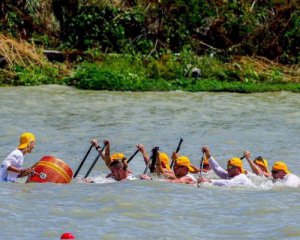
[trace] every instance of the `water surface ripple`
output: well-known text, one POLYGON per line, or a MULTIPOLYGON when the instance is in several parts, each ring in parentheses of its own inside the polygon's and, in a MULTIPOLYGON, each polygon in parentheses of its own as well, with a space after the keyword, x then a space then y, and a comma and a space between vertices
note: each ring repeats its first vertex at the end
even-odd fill
MULTIPOLYGON (((84 91, 62 86, 49 86, 0 88, 1 117, 0 122, 0 156, 1 162, 16 145, 19 134, 27 130, 35 133, 37 140, 36 148, 32 154, 26 155, 24 166, 29 166, 45 155, 54 155, 62 159, 75 169, 89 147, 89 140, 96 137, 99 141, 110 138, 112 151, 124 152, 128 156, 134 153, 136 144, 143 143, 148 151, 156 145, 169 154, 174 151, 180 138, 185 139, 181 148, 181 153, 190 157, 191 161, 198 165, 201 157, 200 146, 209 145, 216 159, 225 167, 228 157, 239 156, 248 148, 255 156, 262 155, 272 163, 278 160, 285 160, 293 173, 300 175, 299 159, 300 153, 300 101, 299 94, 284 92, 256 94, 157 92, 136 93, 128 92, 84 91)), ((198 187, 161 182, 132 181, 122 183, 88 184, 74 183, 67 185, 43 184, 0 184, 0 218, 1 230, 0 239, 58 239, 63 232, 70 231, 79 239, 260 239, 300 239, 300 225, 299 221, 300 207, 300 188, 284 188, 267 183, 251 188, 225 188, 205 186, 198 187)), ((139 175, 144 169, 142 156, 138 155, 129 165, 133 172, 139 175)), ((101 160, 90 176, 101 179, 108 172, 101 160)), ((82 169, 82 176, 97 154, 93 152, 82 169)))

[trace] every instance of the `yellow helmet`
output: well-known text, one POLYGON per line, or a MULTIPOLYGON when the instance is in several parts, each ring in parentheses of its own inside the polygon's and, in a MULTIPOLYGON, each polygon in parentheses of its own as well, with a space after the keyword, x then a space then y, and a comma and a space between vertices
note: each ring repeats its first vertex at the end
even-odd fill
POLYGON ((164 165, 167 170, 170 170, 169 159, 168 155, 167 154, 163 152, 159 152, 159 156, 160 160, 164 165))
POLYGON ((283 171, 288 174, 291 173, 288 169, 287 165, 283 162, 281 161, 277 161, 279 162, 275 162, 272 168, 272 172, 273 170, 278 171, 283 171))
POLYGON ((243 168, 243 163, 241 159, 237 157, 235 157, 231 158, 229 161, 228 159, 227 166, 230 165, 232 165, 240 168, 242 173, 245 173, 245 170, 243 168))
POLYGON ((18 149, 25 149, 31 142, 35 141, 35 137, 32 133, 28 132, 23 133, 20 137, 20 143, 18 147, 18 149))
POLYGON ((122 160, 126 158, 124 154, 122 153, 115 153, 111 155, 112 162, 113 161, 118 160, 122 160))
POLYGON ((177 158, 176 161, 176 165, 183 166, 187 167, 189 172, 195 172, 197 169, 194 168, 194 166, 192 166, 188 157, 186 156, 181 156, 177 158))

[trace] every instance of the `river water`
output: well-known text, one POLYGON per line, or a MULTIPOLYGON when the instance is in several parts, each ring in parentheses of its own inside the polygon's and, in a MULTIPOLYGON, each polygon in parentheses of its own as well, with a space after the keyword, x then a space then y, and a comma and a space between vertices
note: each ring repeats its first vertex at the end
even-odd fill
MULTIPOLYGON (((89 142, 93 137, 102 142, 106 138, 110 139, 112 152, 123 152, 128 156, 135 152, 135 145, 142 142, 148 151, 156 145, 169 154, 176 149, 180 137, 184 139, 180 153, 189 156, 194 165, 198 165, 201 157, 200 147, 204 145, 210 146, 212 153, 220 164, 225 167, 228 158, 241 155, 246 150, 250 150, 254 157, 260 155, 269 160, 269 165, 278 160, 284 160, 294 174, 300 176, 300 101, 299 94, 285 92, 252 94, 215 93, 153 92, 138 93, 126 92, 85 91, 62 86, 49 86, 0 88, 0 157, 1 161, 16 147, 20 133, 30 131, 36 135, 37 141, 36 147, 32 153, 25 156, 24 167, 28 167, 45 155, 53 155, 63 160, 70 165, 72 169, 76 169, 89 147, 89 142)), ((278 186, 269 182, 257 183, 255 187, 229 188, 206 186, 198 187, 157 181, 135 181, 114 183, 106 182, 103 177, 108 171, 101 160, 90 175, 99 183, 85 184, 76 182, 67 185, 49 184, 23 184, 24 179, 20 179, 20 184, 0 183, 0 239, 58 239, 63 232, 71 232, 79 239, 274 239, 300 239, 300 188, 290 188, 278 186)), ((145 168, 141 155, 137 155, 129 165, 134 174, 141 174, 145 168)), ((95 151, 90 154, 80 174, 84 175, 96 155, 95 151)))

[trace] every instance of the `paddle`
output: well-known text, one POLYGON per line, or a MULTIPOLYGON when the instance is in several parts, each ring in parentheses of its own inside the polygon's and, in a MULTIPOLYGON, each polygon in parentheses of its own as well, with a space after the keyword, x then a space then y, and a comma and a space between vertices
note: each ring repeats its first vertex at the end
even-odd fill
MULTIPOLYGON (((152 167, 153 163, 154 162, 153 170, 155 165, 156 159, 156 155, 155 158, 155 163, 154 160, 154 153, 157 154, 157 152, 159 149, 160 148, 156 146, 156 148, 155 146, 152 150, 152 153, 149 159, 149 161, 150 163, 150 160, 152 160, 151 165, 152 167)), ((143 173, 143 174, 147 174, 149 163, 146 165, 144 172, 143 173)))
POLYGON ((152 150, 152 160, 150 168, 150 172, 153 173, 154 171, 155 166, 157 158, 157 154, 159 149, 160 148, 156 146, 156 148, 155 146, 152 150))
POLYGON ((136 155, 139 151, 139 149, 137 149, 135 153, 127 160, 127 163, 129 163, 136 155))
POLYGON ((89 149, 84 157, 81 162, 73 177, 73 178, 77 178, 76 177, 78 174, 85 161, 91 150, 93 146, 93 145, 92 143, 89 149))
POLYGON ((108 143, 106 142, 100 150, 97 156, 87 172, 84 177, 85 178, 87 178, 90 173, 94 167, 96 163, 100 157, 103 151, 108 143))
MULTIPOLYGON (((202 157, 202 158, 200 162, 200 165, 199 178, 203 177, 202 176, 204 162, 204 151, 202 157)), ((200 183, 199 181, 197 186, 200 187, 200 183)))
MULTIPOLYGON (((182 145, 183 140, 181 137, 180 140, 176 150, 176 153, 178 153, 180 149, 181 143, 182 145)), ((173 159, 170 166, 171 170, 172 169, 175 161, 173 159)))

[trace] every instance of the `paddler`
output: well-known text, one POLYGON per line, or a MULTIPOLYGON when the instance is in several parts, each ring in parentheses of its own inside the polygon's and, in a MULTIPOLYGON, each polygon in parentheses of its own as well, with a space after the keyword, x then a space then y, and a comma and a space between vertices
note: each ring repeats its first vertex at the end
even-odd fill
MULTIPOLYGON (((136 178, 128 168, 127 159, 123 153, 118 152, 111 155, 110 152, 110 141, 107 139, 103 141, 106 146, 104 155, 102 152, 101 156, 105 163, 108 168, 110 169, 111 173, 107 175, 107 178, 112 178, 117 181, 126 180, 135 180, 136 178)), ((98 152, 100 152, 100 147, 96 139, 93 139, 91 142, 95 147, 98 152)))
POLYGON ((272 173, 273 181, 276 182, 282 182, 285 186, 294 187, 300 186, 300 178, 290 172, 287 166, 284 162, 280 161, 276 161, 278 162, 275 162, 272 168, 272 173))
MULTIPOLYGON (((171 170, 170 166, 169 159, 168 155, 164 152, 160 152, 158 153, 158 157, 156 160, 156 166, 154 172, 162 176, 167 179, 176 179, 174 172, 171 170)), ((146 165, 149 165, 150 158, 145 149, 144 145, 143 144, 139 144, 136 146, 141 153, 142 153, 144 161, 146 165)))
POLYGON ((202 147, 202 151, 207 159, 208 159, 210 165, 212 169, 221 179, 214 180, 212 179, 207 179, 203 177, 198 178, 198 182, 202 183, 205 182, 209 182, 213 184, 213 185, 224 186, 235 186, 252 185, 252 181, 245 175, 245 171, 243 168, 243 163, 241 159, 237 157, 232 158, 227 161, 227 170, 224 170, 216 161, 211 154, 208 146, 202 147))
MULTIPOLYGON (((166 178, 162 180, 173 183, 195 184, 197 183, 197 182, 196 178, 190 173, 195 173, 199 172, 199 169, 192 165, 190 162, 189 158, 185 156, 179 156, 179 154, 175 152, 173 152, 172 156, 172 160, 176 161, 175 162, 173 169, 174 169, 174 177, 172 174, 172 178, 166 176, 162 167, 163 163, 163 161, 161 161, 161 157, 157 157, 156 161, 156 165, 155 169, 156 173, 161 174, 166 178)), ((147 180, 153 180, 147 175, 142 175, 141 178, 147 180)), ((158 156, 162 153, 158 152, 158 156)))
POLYGON ((250 151, 245 151, 244 153, 244 157, 248 162, 253 172, 254 173, 259 176, 264 176, 268 178, 271 178, 272 176, 268 168, 268 161, 262 157, 260 156, 259 156, 253 160, 249 159, 251 158, 251 154, 250 151))
MULTIPOLYGON (((203 163, 202 172, 206 172, 205 173, 211 170, 211 168, 208 160, 204 155, 203 163)), ((201 167, 200 168, 201 170, 201 167)))
POLYGON ((175 162, 173 169, 176 177, 176 179, 172 180, 168 180, 169 182, 176 183, 192 184, 196 184, 197 182, 196 178, 190 173, 195 173, 199 172, 199 169, 193 165, 191 164, 190 159, 186 156, 179 156, 179 154, 175 152, 173 152, 172 156, 172 160, 176 161, 175 162))
POLYGON ((20 137, 20 142, 19 146, 8 155, 2 163, 0 170, 0 181, 5 182, 15 182, 17 178, 27 176, 32 173, 32 167, 30 168, 22 168, 24 157, 27 153, 31 153, 35 146, 35 137, 32 133, 28 132, 24 132, 20 137))

